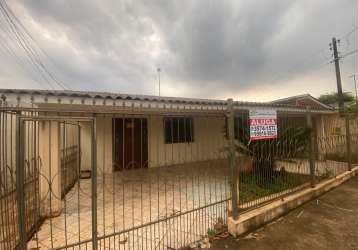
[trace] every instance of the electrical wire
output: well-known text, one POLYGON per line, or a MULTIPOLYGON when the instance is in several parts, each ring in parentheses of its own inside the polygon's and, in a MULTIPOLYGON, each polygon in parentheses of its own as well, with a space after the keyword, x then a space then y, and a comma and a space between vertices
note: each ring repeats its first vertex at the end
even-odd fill
POLYGON ((0 2, 0 12, 3 14, 4 18, 8 25, 8 36, 14 43, 12 44, 17 44, 20 49, 24 51, 27 58, 30 63, 41 77, 51 88, 52 89, 56 89, 39 66, 37 62, 34 57, 32 50, 29 47, 27 43, 23 40, 11 19, 11 18, 3 7, 2 2, 0 2))
MULTIPOLYGON (((52 59, 49 56, 41 47, 33 37, 29 31, 27 29, 17 17, 11 9, 7 4, 5 0, 2 1, 4 1, 5 9, 6 7, 9 13, 14 19, 20 27, 30 39, 39 50, 39 51, 53 63, 52 59)), ((40 61, 41 66, 57 84, 61 86, 65 89, 70 89, 64 83, 59 81, 46 67, 46 65, 45 65, 40 61)), ((34 51, 34 55, 35 54, 37 58, 41 58, 40 57, 35 49, 34 51)))
MULTIPOLYGON (((324 58, 327 60, 329 60, 330 59, 326 57, 325 53, 325 49, 321 49, 312 53, 307 57, 306 57, 299 61, 295 64, 288 70, 284 72, 277 75, 270 81, 269 80, 269 84, 271 84, 278 81, 288 77, 295 72, 298 67, 305 65, 313 58, 317 57, 319 54, 323 54, 324 58), (288 72, 288 76, 287 74, 288 72)), ((328 61, 321 64, 313 66, 314 67, 310 69, 319 69, 331 63, 332 63, 332 61, 328 61)))
MULTIPOLYGON (((15 61, 19 65, 32 77, 37 75, 38 74, 43 78, 42 72, 37 68, 35 62, 30 58, 27 56, 23 58, 25 62, 17 55, 16 51, 16 47, 20 48, 20 50, 22 50, 22 46, 11 31, 9 27, 5 24, 4 25, 0 25, 0 29, 2 30, 4 35, 3 36, 1 32, 0 34, 0 41, 3 47, 6 48, 7 53, 12 57, 15 61), (13 42, 9 43, 8 40, 14 41, 16 42, 13 42), (30 67, 25 66, 28 64, 30 67), (32 68, 32 73, 31 71, 32 68)), ((51 83, 47 83, 50 87, 51 89, 55 89, 52 85, 51 83)), ((38 79, 34 80, 43 86, 38 79)), ((0 18, 0 23, 3 24, 3 20, 1 19, 0 18)))
POLYGON ((351 43, 350 40, 351 35, 355 32, 358 31, 358 26, 355 27, 348 32, 342 36, 340 36, 344 38, 346 42, 346 46, 345 51, 348 51, 349 48, 351 43))
POLYGON ((15 63, 24 74, 25 72, 25 75, 30 75, 31 78, 33 82, 37 84, 42 88, 46 88, 41 82, 36 79, 36 76, 33 75, 30 69, 30 72, 27 66, 26 68, 26 63, 24 63, 20 57, 15 53, 11 47, 7 42, 5 39, 0 39, 0 47, 4 52, 6 54, 11 58, 14 59, 15 63))
POLYGON ((41 77, 52 89, 56 88, 54 84, 63 89, 69 89, 65 84, 60 82, 41 60, 41 57, 38 52, 39 51, 47 57, 50 58, 42 49, 37 43, 30 33, 12 11, 7 4, 5 0, 0 0, 0 11, 3 16, 6 23, 8 27, 3 29, 10 39, 23 51, 24 51, 27 58, 30 63, 41 77), (34 44, 36 45, 37 49, 35 48, 34 44))
POLYGON ((358 52, 358 49, 354 49, 356 50, 353 50, 342 55, 341 58, 345 58, 345 57, 349 56, 358 52))

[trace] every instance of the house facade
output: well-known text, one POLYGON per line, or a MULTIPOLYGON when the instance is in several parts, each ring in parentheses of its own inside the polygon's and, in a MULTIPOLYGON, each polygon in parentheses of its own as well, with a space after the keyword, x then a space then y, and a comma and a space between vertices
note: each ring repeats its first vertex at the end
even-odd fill
MULTIPOLYGON (((249 208, 273 198, 254 195, 256 191, 261 190, 265 177, 283 178, 290 175, 297 177, 290 191, 303 187, 309 179, 310 169, 307 152, 302 153, 302 148, 306 148, 308 135, 306 128, 310 116, 317 139, 330 134, 330 130, 338 116, 337 111, 310 99, 287 103, 269 102, 264 103, 135 95, 93 92, 1 89, 0 93, 1 169, 6 179, 2 203, 7 204, 19 204, 25 223, 9 224, 15 231, 23 225, 28 236, 32 237, 34 231, 39 230, 40 242, 49 246, 55 242, 61 246, 65 232, 53 234, 48 229, 49 223, 44 223, 41 230, 36 226, 44 220, 53 220, 56 230, 67 223, 76 225, 80 237, 66 242, 76 244, 97 235, 103 237, 110 232, 136 228, 136 222, 140 221, 142 226, 155 222, 159 225, 163 217, 181 218, 174 214, 182 211, 182 219, 190 212, 196 213, 197 209, 208 209, 208 218, 225 218, 230 197, 230 176, 228 156, 229 133, 235 137, 235 145, 239 145, 235 154, 241 182, 240 203, 241 208, 249 208), (277 122, 277 140, 251 141, 250 120, 253 113, 273 113, 277 122), (12 191, 18 189, 23 191, 22 198, 12 191), (250 190, 252 183, 257 183, 258 190, 250 190), (93 218, 93 211, 98 212, 98 218, 93 218), (93 232, 93 225, 98 226, 98 232, 93 232), (81 223, 87 217, 89 223, 81 223), (89 173, 91 178, 84 177, 89 173)), ((328 165, 324 158, 316 160, 315 174, 324 175, 328 165)), ((326 143, 330 148, 317 148, 319 154, 327 154, 333 143, 326 143)), ((289 191, 278 189, 277 196, 289 191)), ((207 233, 206 227, 195 236, 207 233)), ((339 140, 334 141, 336 146, 344 136, 339 136, 339 140)), ((338 169, 347 169, 341 164, 338 169)))
MULTIPOLYGON (((1 89, 0 93, 2 100, 2 107, 12 110, 30 110, 34 108, 40 110, 45 116, 59 113, 63 116, 90 117, 95 117, 96 129, 97 167, 107 173, 123 169, 142 168, 147 168, 224 158, 223 149, 226 145, 226 117, 227 101, 219 100, 162 97, 139 95, 129 95, 110 93, 69 91, 21 90, 1 89)), ((309 96, 299 98, 299 103, 287 102, 277 101, 270 103, 234 102, 234 109, 238 112, 253 110, 274 110, 283 115, 295 117, 299 116, 304 117, 306 113, 306 106, 310 105, 318 131, 324 131, 323 125, 327 123, 321 118, 337 114, 334 110, 328 106, 321 104, 316 100, 312 101, 309 96)), ((84 122, 80 124, 81 130, 80 146, 81 150, 81 170, 90 170, 91 134, 91 127, 89 123, 84 122)))

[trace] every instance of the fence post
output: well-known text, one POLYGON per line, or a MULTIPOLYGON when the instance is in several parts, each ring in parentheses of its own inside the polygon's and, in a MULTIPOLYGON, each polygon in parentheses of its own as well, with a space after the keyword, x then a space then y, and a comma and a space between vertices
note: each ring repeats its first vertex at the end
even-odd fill
POLYGON ((231 172, 231 185, 232 203, 231 201, 232 209, 232 216, 235 221, 238 217, 238 171, 236 161, 235 151, 235 146, 234 139, 235 141, 234 126, 234 116, 233 103, 233 99, 228 99, 227 103, 228 117, 228 122, 227 124, 228 128, 229 150, 229 164, 231 172))
POLYGON ((350 172, 352 168, 351 157, 351 148, 350 131, 350 126, 349 115, 350 114, 346 113, 345 118, 346 136, 346 140, 347 152, 346 156, 347 156, 348 169, 350 172))
POLYGON ((312 121, 311 107, 309 106, 306 107, 306 112, 307 126, 309 130, 310 134, 309 143, 309 160, 310 172, 311 186, 312 188, 315 187, 315 158, 314 147, 315 135, 313 126, 312 121))
POLYGON ((92 201, 91 199, 92 219, 92 248, 93 250, 97 250, 98 248, 98 241, 97 236, 98 238, 97 219, 97 147, 96 142, 97 144, 96 136, 97 138, 96 131, 96 118, 94 118, 92 122, 91 146, 91 193, 92 201))
POLYGON ((16 118, 16 187, 18 216, 19 238, 19 242, 18 249, 23 250, 27 249, 27 241, 25 223, 25 197, 24 184, 25 180, 24 171, 24 150, 23 152, 24 144, 24 123, 18 115, 16 118))

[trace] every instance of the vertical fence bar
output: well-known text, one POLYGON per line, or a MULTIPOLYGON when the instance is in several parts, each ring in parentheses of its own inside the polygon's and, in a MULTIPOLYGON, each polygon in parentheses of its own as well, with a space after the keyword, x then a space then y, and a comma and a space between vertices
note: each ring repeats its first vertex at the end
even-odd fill
POLYGON ((78 242, 82 241, 81 240, 81 213, 80 208, 81 210, 80 203, 81 203, 80 194, 81 184, 80 186, 81 178, 81 153, 82 149, 81 142, 81 126, 79 122, 78 123, 77 128, 78 134, 77 143, 78 145, 77 158, 76 162, 77 166, 77 186, 78 184, 77 191, 77 199, 78 207, 77 205, 78 213, 78 218, 77 216, 78 224, 78 242))
POLYGON ((97 166, 96 168, 97 164, 96 137, 96 120, 95 118, 92 122, 92 137, 91 164, 91 174, 92 178, 91 180, 92 204, 91 202, 92 210, 92 249, 97 250, 98 247, 97 242, 98 242, 97 237, 97 166))
POLYGON ((312 121, 311 107, 309 106, 306 107, 306 112, 307 128, 309 129, 310 133, 309 144, 308 148, 309 152, 309 157, 310 175, 311 188, 315 187, 315 162, 314 147, 314 143, 315 139, 314 137, 315 135, 313 126, 312 121))
POLYGON ((348 167, 348 169, 350 172, 352 168, 351 155, 351 145, 350 122, 350 118, 348 113, 346 113, 345 118, 346 136, 346 151, 348 167))
POLYGON ((233 103, 233 99, 228 99, 227 104, 228 116, 228 120, 227 124, 228 126, 229 148, 229 164, 231 171, 231 185, 232 201, 231 206, 232 204, 232 216, 235 221, 238 217, 238 172, 236 163, 235 148, 234 141, 235 137, 234 130, 234 116, 233 103))
POLYGON ((24 194, 25 196, 24 187, 24 169, 23 162, 24 164, 23 145, 24 147, 23 128, 24 124, 20 117, 17 117, 16 120, 16 185, 17 193, 18 215, 19 239, 19 249, 24 250, 26 249, 26 240, 25 209, 25 205, 24 203, 25 199, 24 194))

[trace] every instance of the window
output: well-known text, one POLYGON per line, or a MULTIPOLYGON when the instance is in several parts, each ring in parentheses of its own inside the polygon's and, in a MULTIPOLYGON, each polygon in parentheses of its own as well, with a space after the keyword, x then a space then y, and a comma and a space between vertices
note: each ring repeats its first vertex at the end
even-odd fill
POLYGON ((166 144, 173 143, 185 143, 193 142, 193 118, 191 117, 168 117, 164 119, 165 141, 166 144))
MULTIPOLYGON (((240 140, 238 141, 244 142, 246 143, 250 138, 249 131, 248 116, 244 115, 238 116, 234 118, 234 133, 235 139, 240 140)), ((226 118, 225 121, 225 125, 224 132, 227 139, 228 139, 228 118, 226 118)))

